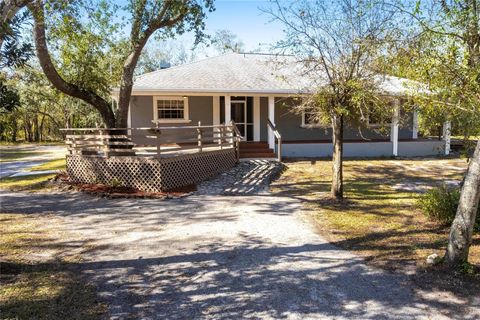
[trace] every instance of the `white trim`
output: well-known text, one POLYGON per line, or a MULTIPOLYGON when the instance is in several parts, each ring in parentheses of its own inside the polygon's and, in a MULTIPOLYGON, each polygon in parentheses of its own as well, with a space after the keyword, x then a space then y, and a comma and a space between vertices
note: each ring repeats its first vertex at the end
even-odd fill
MULTIPOLYGON (((254 95, 263 96, 273 94, 278 97, 284 96, 301 95, 309 95, 313 93, 301 92, 297 90, 259 90, 255 89, 247 90, 235 89, 231 90, 211 89, 204 90, 196 89, 170 88, 172 89, 161 89, 145 88, 137 87, 132 90, 132 95, 186 95, 191 96, 195 95, 202 96, 222 95, 239 96, 256 96, 254 95)), ((111 90, 111 94, 118 94, 119 90, 115 88, 116 89, 111 90)))
POLYGON ((413 112, 413 120, 412 135, 412 139, 418 139, 418 130, 419 126, 418 119, 418 112, 416 108, 415 108, 413 112))
MULTIPOLYGON (((275 126, 275 103, 274 96, 268 96, 268 118, 275 126)), ((268 125, 268 140, 269 148, 274 149, 275 149, 275 140, 274 134, 272 129, 268 125)))
POLYGON ((127 123, 127 127, 130 128, 132 127, 131 118, 131 109, 132 105, 133 104, 129 103, 128 108, 127 123))
POLYGON ((231 96, 227 95, 226 95, 224 100, 225 102, 225 124, 229 124, 231 121, 231 96))
POLYGON ((261 115, 260 108, 260 98, 259 96, 255 96, 254 98, 253 96, 253 122, 254 120, 253 139, 255 141, 260 141, 260 119, 261 115))
POLYGON ((220 96, 213 96, 213 103, 212 101, 213 107, 213 117, 212 121, 213 125, 219 125, 220 123, 220 96))
POLYGON ((300 127, 305 128, 311 129, 314 128, 327 128, 330 126, 319 123, 313 124, 306 124, 305 121, 306 112, 303 110, 301 114, 301 123, 300 127))
POLYGON ((155 122, 162 123, 190 123, 191 121, 189 118, 189 100, 187 96, 153 96, 153 119, 155 122), (158 119, 158 108, 157 101, 161 101, 162 100, 180 100, 184 102, 184 118, 182 119, 158 119))
POLYGON ((400 102, 397 100, 394 101, 395 105, 394 112, 392 120, 391 129, 391 130, 392 152, 393 156, 398 156, 398 145, 399 125, 399 116, 400 102))
POLYGON ((445 121, 443 127, 443 139, 445 142, 445 149, 444 151, 445 155, 449 155, 450 151, 451 141, 451 122, 449 121, 445 121))

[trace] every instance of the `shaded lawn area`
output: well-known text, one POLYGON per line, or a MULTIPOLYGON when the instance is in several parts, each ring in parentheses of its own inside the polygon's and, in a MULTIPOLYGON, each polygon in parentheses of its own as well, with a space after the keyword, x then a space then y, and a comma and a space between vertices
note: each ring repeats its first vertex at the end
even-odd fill
MULTIPOLYGON (((6 189, 14 191, 29 191, 40 190, 46 187, 48 183, 56 174, 54 173, 49 173, 47 174, 38 174, 25 176, 13 177, 8 177, 0 179, 0 189, 6 189)), ((65 170, 65 159, 56 159, 42 164, 37 166, 32 167, 27 171, 32 171, 61 170, 65 170)))
POLYGON ((4 162, 19 161, 23 160, 28 157, 37 156, 42 156, 47 154, 49 153, 44 151, 24 150, 20 150, 10 149, 0 148, 0 162, 4 162))
MULTIPOLYGON (((304 208, 314 220, 320 232, 332 242, 342 247, 356 252, 367 257, 370 262, 378 266, 391 269, 400 269, 410 266, 424 267, 427 256, 435 252, 443 256, 448 238, 449 228, 428 219, 417 207, 416 203, 420 190, 427 186, 460 181, 467 166, 466 161, 461 159, 434 159, 426 160, 417 159, 413 160, 347 160, 344 164, 345 200, 339 203, 331 200, 329 194, 331 179, 331 162, 327 160, 307 161, 292 161, 286 163, 288 169, 283 174, 272 186, 273 192, 298 198, 305 202, 304 208)), ((476 232, 468 260, 473 264, 480 268, 480 234, 476 232)))
POLYGON ((85 283, 79 274, 67 268, 66 263, 79 261, 80 256, 70 253, 72 248, 65 242, 60 239, 69 236, 50 229, 49 225, 55 225, 54 217, 42 217, 34 215, 18 214, 0 214, 0 222, 2 229, 0 236, 0 314, 2 319, 99 319, 107 308, 97 300, 95 289, 85 283), (70 254, 60 254, 66 252, 70 254))

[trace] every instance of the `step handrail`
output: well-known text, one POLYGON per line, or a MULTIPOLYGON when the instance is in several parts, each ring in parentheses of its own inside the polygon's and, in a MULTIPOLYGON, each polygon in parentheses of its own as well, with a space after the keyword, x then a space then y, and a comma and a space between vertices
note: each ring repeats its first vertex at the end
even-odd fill
MULTIPOLYGON (((267 119, 267 123, 274 135, 278 142, 277 154, 277 158, 280 163, 282 160, 282 137, 281 135, 274 124, 272 123, 270 119, 267 119)), ((275 144, 274 146, 274 152, 275 150, 275 144)))

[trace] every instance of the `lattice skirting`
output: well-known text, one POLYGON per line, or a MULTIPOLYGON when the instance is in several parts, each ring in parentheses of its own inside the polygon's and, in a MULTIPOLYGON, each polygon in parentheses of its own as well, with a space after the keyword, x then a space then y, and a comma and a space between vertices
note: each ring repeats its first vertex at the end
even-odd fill
POLYGON ((219 174, 233 167, 237 162, 234 148, 226 150, 219 150, 158 159, 132 156, 112 157, 105 157, 78 155, 67 155, 67 171, 71 181, 79 183, 96 183, 111 184, 118 183, 124 186, 133 187, 143 191, 157 192, 164 191, 196 183, 219 174))

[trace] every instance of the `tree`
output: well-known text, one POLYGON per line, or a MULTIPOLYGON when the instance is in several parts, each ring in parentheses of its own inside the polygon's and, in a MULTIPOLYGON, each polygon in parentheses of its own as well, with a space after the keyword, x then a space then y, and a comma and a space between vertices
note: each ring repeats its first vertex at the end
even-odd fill
POLYGON ((229 30, 222 29, 216 31, 215 34, 211 40, 213 46, 220 54, 224 54, 230 52, 234 52, 238 53, 244 50, 244 44, 241 40, 237 39, 239 37, 229 30))
POLYGON ((295 1, 287 4, 277 0, 275 9, 266 11, 275 19, 282 23, 285 29, 285 40, 279 42, 276 47, 283 52, 294 54, 303 67, 303 72, 311 76, 312 83, 309 89, 314 93, 304 98, 299 108, 314 113, 318 120, 325 123, 330 122, 333 140, 332 197, 343 198, 343 130, 345 121, 359 127, 365 125, 369 114, 374 113, 382 118, 391 118, 394 107, 391 102, 381 97, 382 93, 379 86, 379 77, 373 67, 375 62, 382 53, 385 41, 389 40, 394 12, 379 0, 343 0, 337 1, 318 0, 314 1, 295 1))
MULTIPOLYGON (((133 1, 124 9, 131 14, 131 30, 129 38, 125 41, 125 45, 122 57, 123 64, 120 73, 118 104, 118 109, 114 110, 109 100, 100 93, 88 87, 88 83, 79 83, 60 73, 52 59, 47 41, 47 33, 51 17, 58 13, 63 20, 67 20, 77 28, 82 28, 82 18, 75 15, 80 3, 48 2, 37 0, 27 6, 34 16, 34 38, 37 56, 44 73, 55 88, 68 95, 82 100, 96 108, 100 113, 107 127, 127 127, 128 108, 132 91, 134 71, 142 51, 151 36, 155 33, 164 38, 170 38, 188 31, 194 31, 198 41, 203 35, 205 10, 213 11, 213 0, 204 0, 203 4, 196 0, 155 1, 139 0, 133 1)), ((99 10, 108 10, 108 3, 104 1, 98 6, 99 10)), ((99 14, 98 10, 92 14, 99 14)), ((71 35, 72 31, 66 34, 71 35)), ((110 35, 100 35, 109 37, 110 35)))
POLYGON ((187 49, 184 43, 179 41, 156 41, 145 47, 140 57, 135 73, 138 74, 142 74, 170 66, 183 64, 192 61, 194 57, 192 51, 187 49))
MULTIPOLYGON (((414 94, 415 103, 421 107, 422 112, 429 114, 443 114, 447 117, 458 122, 468 129, 473 123, 477 133, 480 119, 480 0, 442 0, 440 1, 412 1, 399 6, 397 2, 391 5, 401 10, 410 20, 408 24, 413 26, 408 44, 397 50, 392 61, 387 63, 397 66, 392 71, 398 75, 408 77, 426 85, 429 91, 417 90, 414 94)), ((446 263, 456 267, 467 262, 480 194, 479 141, 469 165, 462 189, 460 202, 451 230, 445 258, 446 263)))

